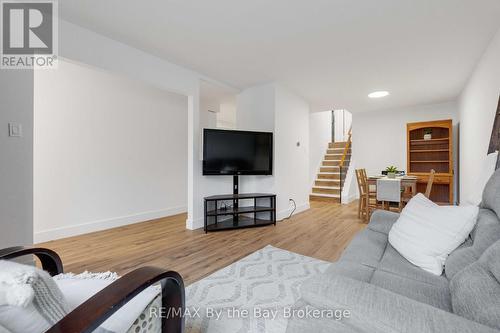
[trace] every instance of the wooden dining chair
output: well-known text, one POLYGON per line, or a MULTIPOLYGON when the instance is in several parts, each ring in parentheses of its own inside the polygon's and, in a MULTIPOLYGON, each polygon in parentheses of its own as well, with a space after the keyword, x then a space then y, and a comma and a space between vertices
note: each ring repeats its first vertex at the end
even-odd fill
POLYGON ((358 204, 358 218, 362 218, 367 221, 371 215, 371 211, 378 208, 376 196, 376 190, 371 190, 368 182, 368 178, 365 169, 355 169, 356 175, 360 197, 358 204))
POLYGON ((364 194, 363 196, 364 190, 363 178, 362 174, 361 169, 355 169, 355 171, 358 187, 359 195, 360 197, 358 203, 358 218, 361 218, 364 199, 364 194))
POLYGON ((431 168, 429 178, 427 184, 426 190, 424 194, 429 200, 430 196, 434 180, 435 172, 435 170, 431 168))

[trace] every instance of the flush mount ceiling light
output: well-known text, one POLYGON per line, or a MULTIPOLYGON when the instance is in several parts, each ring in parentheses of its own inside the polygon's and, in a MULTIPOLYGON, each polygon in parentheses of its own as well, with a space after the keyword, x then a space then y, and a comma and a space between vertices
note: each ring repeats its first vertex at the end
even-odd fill
POLYGON ((389 95, 389 92, 387 91, 375 91, 377 92, 373 92, 368 95, 369 98, 380 98, 385 97, 389 95))

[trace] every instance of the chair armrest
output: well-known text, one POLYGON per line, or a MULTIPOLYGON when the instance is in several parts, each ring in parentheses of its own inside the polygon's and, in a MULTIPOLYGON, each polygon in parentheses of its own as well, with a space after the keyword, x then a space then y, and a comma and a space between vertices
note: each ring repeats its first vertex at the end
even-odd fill
POLYGON ((185 307, 185 303, 184 286, 182 278, 179 274, 173 271, 168 271, 154 267, 142 267, 131 272, 120 278, 93 296, 67 315, 47 331, 47 333, 75 333, 92 332, 114 313, 138 294, 148 287, 160 281, 162 289, 162 311, 158 311, 158 315, 162 315, 162 333, 170 332, 175 333, 184 331, 184 320, 183 315, 185 307))
POLYGON ((32 247, 28 247, 19 246, 2 249, 0 251, 0 260, 8 260, 27 255, 31 254, 37 256, 40 261, 42 265, 42 269, 46 271, 52 276, 63 273, 63 265, 61 259, 57 253, 49 249, 44 248, 32 247))

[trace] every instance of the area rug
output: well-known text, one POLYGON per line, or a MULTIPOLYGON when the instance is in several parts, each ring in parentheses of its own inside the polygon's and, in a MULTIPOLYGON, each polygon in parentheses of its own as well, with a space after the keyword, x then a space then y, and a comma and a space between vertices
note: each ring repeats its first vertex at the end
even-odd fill
POLYGON ((257 333, 278 333, 285 332, 287 323, 292 311, 292 306, 300 297, 300 287, 303 282, 314 275, 324 272, 330 263, 277 248, 269 245, 187 287, 186 292, 186 331, 192 333, 224 333, 233 332, 244 333, 248 332, 257 333))

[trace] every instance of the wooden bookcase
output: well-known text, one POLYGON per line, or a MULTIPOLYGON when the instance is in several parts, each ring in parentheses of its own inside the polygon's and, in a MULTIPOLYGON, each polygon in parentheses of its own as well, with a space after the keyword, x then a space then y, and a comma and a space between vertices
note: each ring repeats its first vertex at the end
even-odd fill
POLYGON ((436 172, 430 198, 436 203, 445 204, 453 204, 453 135, 452 120, 446 120, 412 123, 407 123, 407 174, 418 176, 417 189, 418 192, 425 192, 430 170, 434 169, 436 172), (424 134, 431 132, 432 139, 424 140, 424 134))

